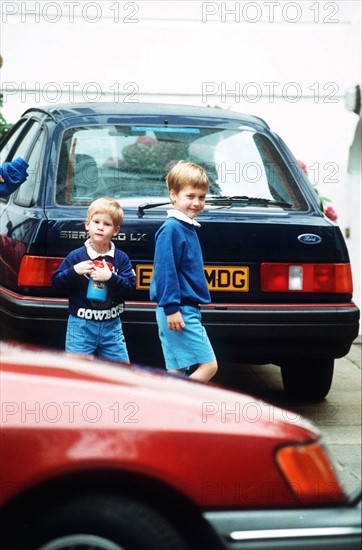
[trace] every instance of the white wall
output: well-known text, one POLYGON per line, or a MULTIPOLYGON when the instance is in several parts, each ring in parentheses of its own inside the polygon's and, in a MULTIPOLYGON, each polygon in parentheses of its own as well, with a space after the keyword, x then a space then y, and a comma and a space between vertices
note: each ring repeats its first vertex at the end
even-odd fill
POLYGON ((267 1, 215 2, 183 1, 91 2, 85 1, 1 2, 1 52, 5 61, 1 73, 4 100, 3 115, 13 123, 27 107, 51 102, 55 105, 62 101, 160 101, 218 106, 261 116, 288 144, 295 155, 308 165, 311 180, 316 183, 321 194, 331 198, 339 216, 338 222, 344 233, 351 232, 347 241, 353 264, 356 301, 361 308, 361 276, 360 253, 361 247, 360 182, 346 183, 348 154, 358 117, 344 108, 345 89, 361 83, 361 3, 357 1, 267 1))

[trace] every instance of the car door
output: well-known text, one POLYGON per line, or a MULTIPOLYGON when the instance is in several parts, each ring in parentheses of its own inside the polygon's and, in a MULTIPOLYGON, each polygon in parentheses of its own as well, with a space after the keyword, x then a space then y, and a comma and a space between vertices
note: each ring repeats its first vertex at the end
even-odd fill
POLYGON ((1 153, 1 159, 11 161, 18 157, 25 159, 29 164, 27 180, 10 196, 1 201, 1 208, 0 255, 1 261, 0 284, 13 289, 17 289, 17 278, 21 259, 25 252, 29 252, 32 244, 38 247, 45 247, 45 241, 33 243, 34 236, 39 237, 42 233, 37 229, 44 218, 44 212, 41 205, 40 194, 42 160, 44 154, 46 130, 40 121, 25 119, 14 131, 5 143, 1 153))

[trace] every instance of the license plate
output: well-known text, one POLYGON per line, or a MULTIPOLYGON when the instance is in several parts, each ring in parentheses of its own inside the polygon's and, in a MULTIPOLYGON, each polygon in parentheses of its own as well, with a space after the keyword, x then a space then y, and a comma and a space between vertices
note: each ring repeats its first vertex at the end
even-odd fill
MULTIPOLYGON (((205 266, 204 268, 209 291, 245 292, 249 292, 249 268, 244 266, 205 266)), ((137 290, 145 290, 149 289, 154 269, 152 264, 144 265, 141 264, 136 266, 136 286, 137 290)))

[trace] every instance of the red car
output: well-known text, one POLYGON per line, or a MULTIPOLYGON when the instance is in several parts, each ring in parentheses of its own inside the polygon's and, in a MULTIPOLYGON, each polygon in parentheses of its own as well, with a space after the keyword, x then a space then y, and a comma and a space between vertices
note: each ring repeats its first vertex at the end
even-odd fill
POLYGON ((249 396, 165 374, 151 369, 118 365, 1 342, 2 445, 1 450, 1 543, 4 550, 141 550, 251 548, 333 548, 360 549, 361 525, 361 499, 356 494, 353 500, 345 494, 320 440, 320 433, 306 420, 289 422, 287 412, 249 396))

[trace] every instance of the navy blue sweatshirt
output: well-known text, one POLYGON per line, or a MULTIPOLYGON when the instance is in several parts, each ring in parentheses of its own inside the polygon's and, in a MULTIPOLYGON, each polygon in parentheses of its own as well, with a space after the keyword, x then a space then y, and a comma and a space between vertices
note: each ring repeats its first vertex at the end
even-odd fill
POLYGON ((154 264, 154 271, 150 288, 150 297, 152 301, 157 301, 158 305, 163 308, 166 316, 177 312, 182 304, 202 304, 211 302, 205 275, 201 248, 195 226, 174 217, 169 217, 157 232, 155 237, 156 241, 154 264))
POLYGON ((135 286, 135 277, 130 260, 126 254, 118 249, 114 247, 114 258, 110 255, 99 256, 93 259, 101 260, 104 259, 108 262, 112 263, 113 267, 111 278, 106 283, 109 289, 107 298, 105 302, 98 302, 87 299, 88 278, 84 275, 78 275, 74 269, 74 265, 80 262, 90 260, 86 246, 82 246, 69 254, 63 261, 52 277, 51 282, 54 287, 60 290, 67 291, 69 299, 69 314, 79 317, 92 320, 105 321, 116 318, 123 310, 123 302, 125 294, 135 286))

